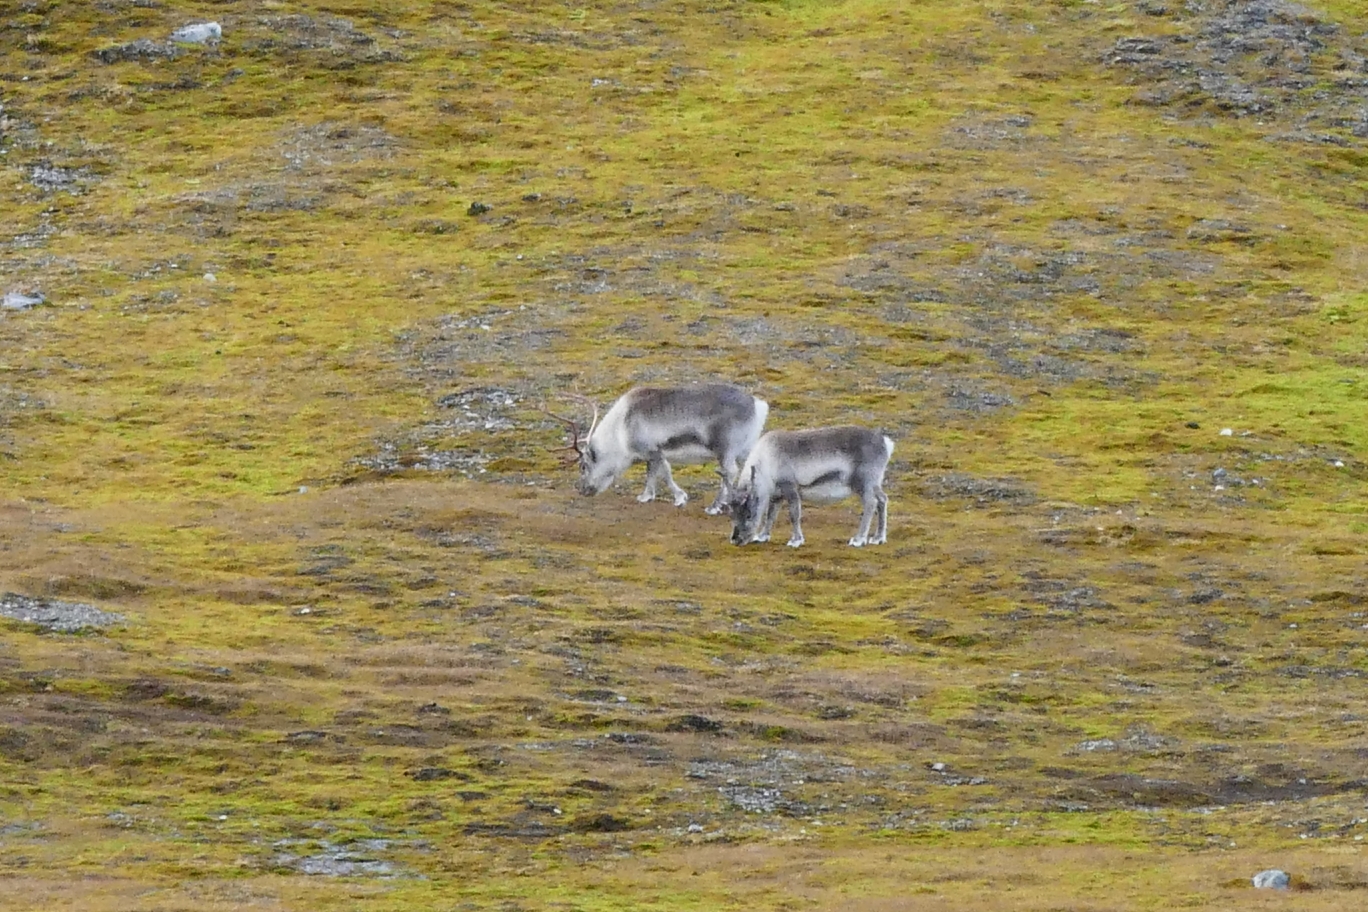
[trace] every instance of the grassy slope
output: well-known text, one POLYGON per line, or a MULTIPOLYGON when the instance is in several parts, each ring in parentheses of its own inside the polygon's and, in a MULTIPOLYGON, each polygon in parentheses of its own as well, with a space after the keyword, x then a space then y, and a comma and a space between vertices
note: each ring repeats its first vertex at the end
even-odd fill
MULTIPOLYGON (((1101 4, 868 2, 548 7, 541 4, 110 4, 38 3, 4 15, 7 230, 45 238, 3 252, 6 287, 41 286, 54 306, 0 317, 0 588, 92 600, 136 619, 102 636, 55 637, 11 624, 0 647, 0 826, 8 907, 514 908, 874 907, 1135 908, 1230 904, 1251 872, 1278 863, 1317 891, 1279 903, 1348 908, 1363 883, 1361 757, 1364 323, 1360 146, 1271 141, 1297 118, 1138 104, 1132 74, 1102 62, 1118 37, 1190 30, 1185 19, 1101 4), (849 508, 811 510, 805 551, 734 550, 698 507, 707 472, 681 472, 697 499, 684 515, 616 493, 577 501, 543 449, 557 434, 531 407, 570 382, 605 398, 634 381, 720 376, 754 385, 772 402, 777 425, 865 419, 899 436, 891 547, 848 553, 849 508), (89 53, 201 15, 224 22, 225 47, 156 63, 98 63, 89 53), (306 878, 285 859, 356 838, 391 839, 381 855, 416 877, 306 878), (484 454, 484 477, 377 478, 354 463, 386 442, 415 459, 443 448, 484 454), (438 396, 485 385, 519 395, 513 429, 489 434, 454 427, 438 396), (84 193, 40 193, 27 179, 38 162, 84 171, 84 193), (778 790, 784 804, 747 814, 736 789, 778 790), (1215 467, 1262 484, 1215 490, 1215 467), (691 714, 722 724, 721 734, 686 731, 691 714)), ((1330 53, 1313 60, 1318 86, 1340 91, 1330 53)), ((1354 6, 1322 8, 1351 24, 1354 6)))

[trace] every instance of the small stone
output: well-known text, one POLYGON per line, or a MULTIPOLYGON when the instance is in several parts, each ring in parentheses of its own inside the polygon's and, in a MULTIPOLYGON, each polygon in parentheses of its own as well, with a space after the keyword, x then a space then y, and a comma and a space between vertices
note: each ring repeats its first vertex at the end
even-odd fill
POLYGON ((468 216, 478 216, 487 213, 493 209, 490 205, 477 201, 471 203, 467 211, 468 216))
POLYGON ((1276 869, 1269 869, 1260 872, 1253 876, 1252 881, 1254 888, 1265 889, 1288 890, 1290 882, 1290 877, 1286 872, 1276 869))
POLYGON ((946 769, 946 765, 942 762, 938 762, 931 764, 930 768, 934 771, 938 772, 942 772, 946 769))
POLYGON ((1220 436, 1233 436, 1233 429, 1229 428, 1222 428, 1219 433, 1220 436))
POLYGON ((218 280, 215 274, 211 272, 206 272, 203 277, 204 281, 210 283, 214 283, 218 280))
POLYGON ((1190 429, 1199 429, 1200 425, 1197 421, 1190 421, 1186 423, 1186 427, 1190 429))
POLYGON ((704 831, 704 827, 702 825, 695 823, 691 823, 687 828, 688 833, 701 833, 704 831))
POLYGON ((1227 470, 1221 467, 1219 467, 1212 471, 1213 477, 1218 478, 1223 478, 1228 474, 1227 470))
POLYGON ((219 23, 215 21, 210 22, 189 24, 178 29, 171 34, 171 41, 194 44, 216 44, 222 39, 222 29, 219 23))
POLYGON ((1341 460, 1335 460, 1332 465, 1337 468, 1342 468, 1346 464, 1341 460))

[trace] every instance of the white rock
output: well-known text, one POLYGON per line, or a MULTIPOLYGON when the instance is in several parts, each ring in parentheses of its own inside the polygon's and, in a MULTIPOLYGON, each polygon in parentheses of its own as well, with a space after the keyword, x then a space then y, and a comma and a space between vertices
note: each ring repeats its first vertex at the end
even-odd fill
POLYGON ((189 24, 174 31, 171 36, 171 40, 177 42, 197 44, 218 43, 222 36, 222 29, 218 21, 189 24))
POLYGON ((1233 436, 1233 429, 1229 428, 1222 428, 1219 433, 1220 436, 1233 436))
POLYGON ((208 272, 204 274, 203 278, 206 282, 213 283, 217 281, 217 278, 215 274, 211 272, 208 272))
POLYGON ((1276 869, 1269 869, 1257 873, 1252 879, 1253 887, 1261 889, 1267 889, 1288 890, 1290 882, 1290 877, 1286 872, 1276 869))
POLYGON ((18 292, 7 292, 0 301, 0 307, 9 310, 27 310, 45 302, 45 297, 42 293, 26 294, 18 292))

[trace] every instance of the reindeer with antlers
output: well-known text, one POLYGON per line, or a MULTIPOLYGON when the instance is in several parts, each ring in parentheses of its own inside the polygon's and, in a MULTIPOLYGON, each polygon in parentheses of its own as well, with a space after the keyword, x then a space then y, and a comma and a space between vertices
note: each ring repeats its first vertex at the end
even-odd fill
MULTIPOLYGON (((655 499, 658 484, 663 481, 673 498, 674 506, 683 506, 689 497, 672 478, 671 464, 698 464, 716 460, 726 482, 735 481, 740 460, 745 458, 760 436, 769 411, 768 403, 734 386, 717 384, 669 388, 635 387, 619 398, 599 421, 598 406, 583 397, 570 397, 594 408, 589 430, 581 436, 578 422, 546 412, 568 426, 570 437, 568 462, 578 463, 580 476, 576 486, 581 495, 592 496, 602 492, 635 462, 647 463, 646 487, 637 499, 644 503, 655 499)), ((728 509, 721 491, 706 512, 715 515, 728 509)))

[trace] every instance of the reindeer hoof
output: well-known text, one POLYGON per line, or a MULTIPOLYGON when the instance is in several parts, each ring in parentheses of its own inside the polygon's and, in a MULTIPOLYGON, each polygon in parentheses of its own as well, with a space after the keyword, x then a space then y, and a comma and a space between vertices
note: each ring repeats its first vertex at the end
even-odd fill
POLYGON ((751 540, 752 543, 766 543, 770 540, 770 536, 767 534, 759 534, 754 536, 751 540))
POLYGON ((688 501, 688 494, 681 492, 674 497, 674 507, 683 507, 688 501))
POLYGON ((656 496, 654 492, 644 492, 636 497, 637 501, 641 503, 647 503, 653 501, 656 496))
POLYGON ((856 537, 849 540, 849 545, 853 547, 861 547, 868 543, 868 540, 856 537))
POLYGON ((786 543, 788 547, 795 548, 802 546, 805 542, 805 538, 792 538, 786 543))
POLYGON ((708 515, 717 515, 721 514, 724 510, 720 507, 714 506, 710 506, 705 509, 705 513, 708 515))

